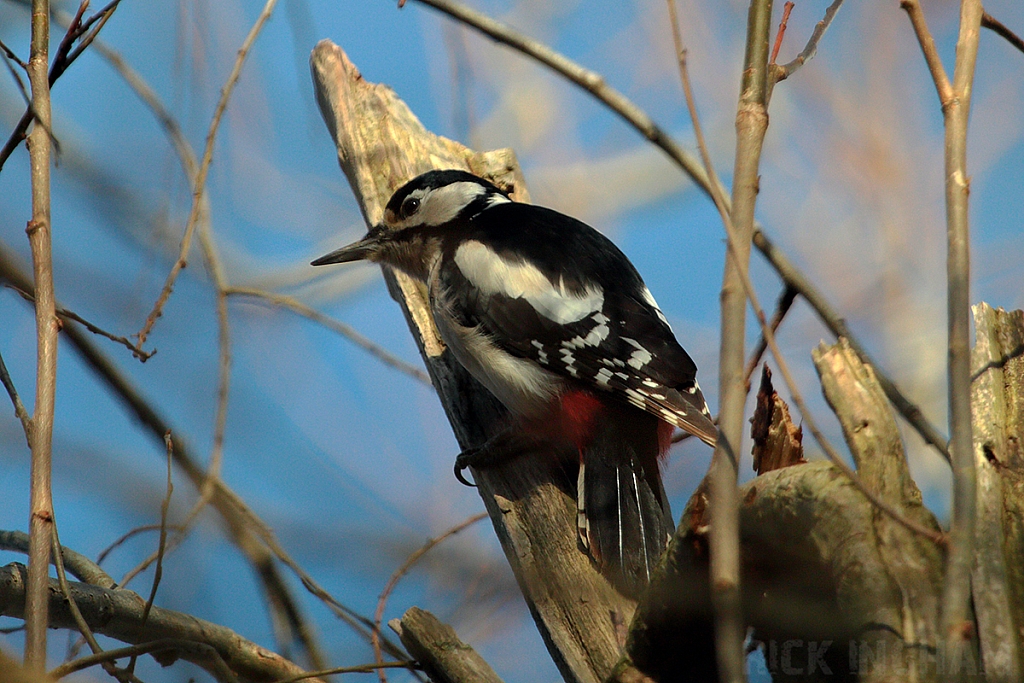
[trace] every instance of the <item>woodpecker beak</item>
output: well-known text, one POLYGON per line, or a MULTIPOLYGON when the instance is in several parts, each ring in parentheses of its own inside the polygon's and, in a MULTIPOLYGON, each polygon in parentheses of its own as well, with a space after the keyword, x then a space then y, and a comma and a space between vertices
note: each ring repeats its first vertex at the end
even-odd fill
POLYGON ((371 229, 364 238, 360 240, 331 252, 311 262, 312 266, 317 266, 352 262, 362 260, 370 260, 379 251, 384 233, 378 226, 371 229))

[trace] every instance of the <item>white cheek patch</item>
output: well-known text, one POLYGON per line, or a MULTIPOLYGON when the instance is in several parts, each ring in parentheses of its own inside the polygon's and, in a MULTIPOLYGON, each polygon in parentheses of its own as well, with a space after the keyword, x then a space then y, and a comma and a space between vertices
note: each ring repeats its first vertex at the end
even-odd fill
POLYGON ((459 246, 455 254, 454 261, 466 278, 485 295, 500 294, 511 299, 522 298, 532 305, 541 315, 559 324, 578 322, 587 316, 601 311, 604 301, 602 288, 593 284, 578 294, 567 291, 562 280, 555 287, 540 270, 531 264, 513 262, 505 259, 479 241, 471 240, 459 246))
POLYGON ((438 226, 447 223, 453 219, 467 206, 478 197, 486 192, 486 188, 477 183, 464 181, 458 182, 425 192, 421 201, 421 207, 411 218, 411 222, 419 225, 438 226))

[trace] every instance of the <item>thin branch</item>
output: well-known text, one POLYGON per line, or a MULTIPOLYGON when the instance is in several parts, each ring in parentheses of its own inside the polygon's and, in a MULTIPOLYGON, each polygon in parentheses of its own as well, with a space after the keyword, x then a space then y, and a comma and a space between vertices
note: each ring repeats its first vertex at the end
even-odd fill
MULTIPOLYGON (((167 521, 170 502, 173 492, 172 472, 173 452, 173 443, 170 432, 164 435, 167 452, 166 468, 167 474, 165 495, 161 503, 160 514, 160 531, 158 545, 158 553, 150 593, 143 611, 141 620, 140 631, 144 629, 149 618, 162 577, 163 560, 167 542, 167 521)), ((138 655, 133 655, 126 670, 133 675, 138 655)))
POLYGON ((313 677, 321 677, 335 674, 358 673, 369 673, 385 669, 407 669, 411 671, 418 670, 417 662, 409 660, 404 661, 375 663, 343 667, 339 667, 309 672, 303 675, 281 680, 273 683, 297 683, 313 677))
POLYGON ((172 638, 166 638, 126 647, 108 650, 92 655, 79 658, 61 665, 50 671, 48 675, 50 680, 58 680, 71 674, 106 662, 131 656, 161 652, 192 653, 194 658, 189 661, 196 661, 195 657, 201 657, 212 661, 200 664, 219 680, 233 680, 235 677, 216 649, 203 643, 172 638))
MULTIPOLYGON (((768 40, 771 27, 772 0, 752 0, 748 13, 746 48, 736 120, 737 137, 732 192, 733 208, 727 212, 721 197, 715 200, 727 229, 727 249, 732 257, 726 259, 721 294, 721 333, 719 375, 719 436, 709 471, 710 514, 712 521, 710 535, 710 577, 715 618, 716 652, 722 683, 746 680, 743 644, 746 630, 742 609, 739 564, 739 497, 737 483, 739 460, 744 428, 744 407, 746 396, 744 377, 746 302, 742 284, 747 281, 762 146, 767 128, 768 40)), ((701 145, 706 170, 712 168, 706 146, 701 145)))
MULTIPOLYGON (((52 555, 57 572, 58 582, 62 594, 68 602, 68 607, 78 631, 85 639, 94 655, 102 654, 103 650, 81 612, 68 583, 65 570, 60 551, 61 547, 58 536, 56 524, 53 524, 53 551, 52 555)), ((120 672, 112 662, 106 661, 103 665, 104 670, 111 676, 124 683, 137 683, 131 673, 120 672)))
POLYGON ((901 0, 900 6, 907 13, 923 53, 925 60, 936 86, 941 106, 944 110, 953 96, 953 90, 941 61, 934 39, 929 29, 919 0, 901 0))
POLYGON ((794 2, 787 0, 784 6, 783 14, 779 24, 774 45, 771 54, 769 61, 770 65, 774 66, 784 38, 788 25, 789 18, 792 11, 795 6, 794 2))
MULTIPOLYGON (((588 70, 562 55, 499 22, 457 3, 446 0, 419 0, 460 22, 532 58, 585 90, 601 103, 616 113, 642 135, 665 152, 708 197, 712 198, 712 183, 699 160, 656 125, 637 105, 606 85, 600 75, 588 70)), ((786 282, 797 288, 834 335, 845 337, 864 362, 872 365, 888 398, 914 429, 948 461, 949 457, 945 439, 916 406, 910 401, 867 353, 864 347, 820 292, 767 236, 756 221, 753 244, 786 282)), ((800 57, 782 68, 794 67, 790 72, 813 57, 818 43, 841 5, 841 0, 835 0, 826 12, 826 16, 817 26, 800 57)), ((731 211, 731 204, 726 196, 726 208, 731 211)), ((723 192, 721 183, 714 183, 723 192)))
POLYGON ((47 69, 49 57, 49 0, 32 0, 32 33, 28 71, 32 92, 32 110, 39 124, 33 127, 27 138, 30 160, 32 215, 27 230, 32 253, 37 344, 36 385, 31 444, 32 448, 30 481, 29 564, 25 612, 25 666, 31 672, 45 672, 48 616, 48 575, 53 519, 52 488, 52 437, 55 403, 58 321, 56 317, 51 243, 50 184, 51 151, 49 134, 51 114, 47 69))
MULTIPOLYGON (((97 557, 96 564, 102 564, 108 555, 114 550, 131 538, 138 534, 153 531, 161 531, 161 524, 149 524, 136 527, 128 531, 105 548, 97 557)), ((180 531, 181 527, 177 525, 168 525, 167 528, 176 532, 180 531)))
POLYGON ((29 448, 31 449, 32 427, 32 420, 26 408, 22 402, 11 377, 1 355, 0 356, 0 380, 7 392, 11 400, 15 410, 15 414, 21 422, 29 448))
POLYGON ((0 51, 2 51, 4 56, 4 62, 16 84, 24 102, 27 107, 31 107, 31 98, 25 84, 17 70, 12 66, 11 62, 15 63, 23 70, 27 71, 28 67, 27 63, 23 62, 7 45, 0 41, 0 51))
POLYGON ((242 67, 249 52, 264 25, 269 18, 276 4, 276 0, 267 0, 259 16, 247 35, 238 51, 232 70, 222 90, 220 99, 216 107, 207 133, 204 153, 194 180, 192 205, 183 236, 178 257, 171 270, 160 294, 138 335, 140 346, 144 346, 147 338, 169 297, 179 273, 186 265, 194 232, 199 218, 205 184, 212 158, 214 145, 220 122, 228 102, 240 75, 242 67))
MULTIPOLYGON (((918 0, 901 0, 901 7, 907 12, 935 84, 944 116, 945 138, 944 150, 948 253, 947 257, 948 377, 950 427, 950 450, 953 475, 952 517, 950 534, 951 546, 947 556, 942 598, 941 625, 944 644, 950 656, 957 656, 972 639, 971 603, 971 572, 973 565, 974 530, 977 516, 977 489, 970 403, 970 342, 969 179, 966 162, 968 121, 983 11, 980 0, 962 0, 953 82, 948 79, 918 0)), ((946 672, 946 680, 957 680, 957 673, 946 672)))
MULTIPOLYGON (((776 305, 776 309, 770 322, 769 327, 773 334, 776 333, 782 321, 788 313, 798 294, 796 290, 787 283, 781 292, 776 305)), ((767 347, 767 342, 763 334, 761 334, 748 360, 745 372, 745 382, 746 392, 750 391, 752 375, 756 370, 767 347)))
MULTIPOLYGON (((767 321, 747 272, 743 270, 741 277, 746 297, 749 301, 761 328, 762 338, 770 348, 793 400, 812 434, 832 463, 843 472, 855 487, 874 505, 904 527, 927 538, 937 544, 945 544, 945 537, 907 518, 867 488, 856 473, 845 462, 817 426, 802 397, 775 340, 774 329, 767 321)), ((715 193, 718 198, 717 205, 727 230, 734 230, 733 225, 725 209, 724 197, 715 193)), ((695 118, 695 129, 698 145, 706 161, 710 164, 710 159, 699 124, 695 118)), ((687 83, 685 59, 681 63, 681 72, 687 83)), ((714 167, 709 165, 709 174, 714 176, 714 167)), ((728 251, 734 259, 734 249, 730 246, 728 251)), ((694 106, 691 110, 691 116, 697 113, 694 106)), ((736 242, 730 239, 727 244, 732 245, 736 242)), ((785 291, 780 300, 780 307, 785 295, 785 291)), ((854 351, 861 354, 850 344, 854 351)), ((687 102, 693 102, 691 96, 687 102)))
MULTIPOLYGON (((53 86, 56 81, 82 53, 110 17, 121 0, 115 0, 84 23, 80 20, 89 2, 82 2, 55 55, 48 77, 49 88, 53 86), (76 50, 71 51, 71 46, 96 20, 101 20, 96 28, 76 50)), ((0 150, 0 170, 2 170, 7 159, 26 137, 26 132, 33 120, 44 129, 53 142, 55 150, 59 152, 59 147, 50 127, 49 116, 43 121, 34 108, 29 106, 0 150)), ((37 10, 32 9, 34 18, 37 10)), ((36 0, 32 0, 34 8, 36 0)))
MULTIPOLYGON (((191 641, 203 649, 181 649, 182 657, 207 668, 212 647, 224 661, 231 663, 232 678, 219 680, 233 680, 235 676, 248 680, 275 680, 305 674, 302 668, 278 655, 249 641, 227 628, 190 615, 153 606, 145 633, 139 630, 144 601, 137 593, 122 589, 107 589, 76 582, 68 582, 68 588, 87 623, 94 633, 108 636, 129 643, 143 642, 168 638, 183 641, 191 641)), ((0 580, 6 600, 0 601, 0 611, 3 615, 22 619, 25 597, 25 568, 17 563, 0 568, 0 580)), ((51 579, 48 584, 48 605, 54 628, 77 628, 57 580, 51 579)))
POLYGON ((774 85, 792 75, 815 55, 820 41, 831 24, 843 3, 843 0, 834 0, 826 10, 823 19, 817 23, 803 50, 792 61, 780 66, 773 63, 770 69, 769 88, 769 100, 774 85))
POLYGON ((225 293, 231 296, 244 296, 257 298, 292 311, 342 335, 383 363, 427 385, 432 387, 429 375, 422 370, 398 358, 376 343, 361 334, 351 326, 322 314, 293 297, 253 288, 241 287, 229 287, 225 293))
POLYGON ((846 321, 832 307, 821 292, 797 269, 776 244, 761 231, 756 231, 753 238, 754 244, 787 285, 795 289, 816 313, 823 324, 838 338, 846 338, 863 362, 873 367, 878 381, 886 395, 897 410, 928 444, 935 448, 949 463, 950 459, 946 438, 927 419, 919 407, 908 399, 874 360, 848 327, 846 321))
MULTIPOLYGON (((379 597, 374 617, 374 628, 372 632, 372 641, 376 663, 380 665, 384 663, 379 641, 384 612, 388 598, 398 583, 423 556, 433 548, 448 538, 460 532, 479 521, 488 517, 488 513, 484 512, 472 516, 447 530, 442 534, 429 540, 421 547, 408 556, 401 566, 392 574, 381 593, 379 597)), ((386 683, 387 679, 384 672, 380 669, 379 676, 381 683, 386 683)))
MULTIPOLYGON (((105 588, 112 588, 116 586, 116 582, 97 564, 87 557, 67 547, 62 547, 62 561, 66 568, 77 578, 83 582, 105 588)), ((0 549, 10 551, 20 552, 27 554, 29 549, 29 536, 23 532, 17 531, 0 530, 0 549)))
MULTIPOLYGON (((953 97, 943 108, 945 123, 945 187, 948 246, 947 266, 948 296, 948 370, 950 433, 950 447, 953 465, 953 490, 950 551, 948 555, 943 587, 941 624, 948 652, 959 654, 972 641, 971 573, 975 562, 974 539, 977 516, 977 479, 973 437, 971 394, 969 204, 970 182, 967 166, 967 146, 968 124, 983 10, 980 0, 962 0, 952 88, 953 97)), ((947 680, 961 679, 947 672, 947 680)))
POLYGON ((981 27, 991 30, 1009 42, 1015 48, 1024 53, 1024 40, 1002 23, 986 12, 982 13, 981 27))
POLYGON ((595 97, 617 114, 648 140, 661 149, 696 182, 707 191, 708 180, 697 158, 682 147, 641 109, 621 93, 607 83, 601 75, 586 68, 538 41, 533 40, 508 26, 453 0, 417 0, 423 4, 429 6, 484 34, 498 42, 506 45, 532 58, 553 70, 595 97))
MULTIPOLYGON (((124 336, 113 334, 90 322, 73 311, 58 306, 55 310, 57 316, 64 320, 72 320, 79 323, 90 332, 108 339, 124 346, 131 351, 133 356, 144 362, 155 354, 157 350, 147 352, 124 336)), ((34 303, 36 298, 30 293, 25 291, 13 284, 7 282, 5 286, 18 294, 27 301, 34 303)))

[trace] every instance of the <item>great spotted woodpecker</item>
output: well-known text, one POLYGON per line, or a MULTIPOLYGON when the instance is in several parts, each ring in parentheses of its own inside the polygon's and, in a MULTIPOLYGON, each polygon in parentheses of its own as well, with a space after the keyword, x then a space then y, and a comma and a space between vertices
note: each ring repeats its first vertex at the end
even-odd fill
POLYGON ((427 284, 431 308, 439 332, 457 360, 510 410, 513 422, 506 431, 479 451, 461 454, 456 467, 482 464, 534 440, 579 453, 578 526, 580 541, 609 579, 623 591, 634 595, 645 585, 674 528, 659 469, 675 426, 713 445, 718 434, 697 383, 695 364, 677 341, 665 317, 632 263, 608 238, 578 220, 546 208, 512 201, 492 183, 465 172, 451 170, 426 172, 398 189, 386 206, 383 223, 371 228, 365 238, 313 261, 313 266, 369 259, 398 269, 427 284))

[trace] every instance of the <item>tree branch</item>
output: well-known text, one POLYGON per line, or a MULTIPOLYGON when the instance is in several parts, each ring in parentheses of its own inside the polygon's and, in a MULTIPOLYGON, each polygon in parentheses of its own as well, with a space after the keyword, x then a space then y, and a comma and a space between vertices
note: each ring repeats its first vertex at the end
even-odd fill
POLYGON ((1019 446, 1019 435, 1024 432, 1024 312, 996 310, 983 303, 974 307, 974 320, 977 339, 972 358, 972 387, 974 458, 977 470, 977 512, 974 566, 970 578, 982 667, 994 680, 1015 681, 1024 679, 1024 638, 1020 629, 1024 624, 1024 568, 1019 560, 1024 549, 1024 463, 1019 446))
MULTIPOLYGON (((87 584, 68 582, 69 589, 85 620, 93 631, 127 643, 139 644, 154 640, 170 639, 208 645, 216 652, 237 676, 255 683, 269 682, 305 674, 301 667, 219 625, 182 613, 153 606, 144 628, 141 622, 146 602, 136 593, 122 589, 105 589, 87 584)), ((0 615, 23 619, 26 599, 26 569, 16 562, 0 568, 0 615)), ((53 628, 77 628, 76 623, 63 597, 57 580, 50 579, 47 587, 50 624, 53 628)), ((207 654, 177 650, 183 658, 203 666, 207 654)), ((167 664, 174 660, 160 659, 167 664)))
MULTIPOLYGON (((548 649, 565 680, 598 683, 609 674, 619 657, 621 625, 628 621, 636 604, 615 591, 578 548, 575 529, 576 500, 569 492, 575 477, 562 470, 555 452, 524 455, 511 464, 472 472, 506 554, 548 649)), ((323 40, 313 51, 311 62, 320 110, 337 146, 339 161, 368 224, 377 224, 393 191, 409 179, 432 168, 462 168, 488 178, 525 200, 525 185, 511 151, 478 154, 452 141, 430 134, 388 87, 366 82, 339 47, 323 40)), ((425 288, 401 274, 384 271, 390 291, 402 307, 458 441, 463 448, 479 445, 502 427, 505 413, 501 405, 456 362, 441 342, 429 312, 425 288)))
POLYGON ((400 637, 404 645, 436 683, 502 683, 501 679, 473 648, 460 640, 452 627, 441 622, 429 612, 412 606, 402 617, 391 621, 390 625, 400 637))
POLYGON ((30 511, 29 530, 30 540, 26 616, 25 665, 30 672, 42 673, 46 668, 47 588, 53 518, 51 481, 52 459, 52 436, 55 402, 58 320, 56 316, 52 266, 50 206, 50 131, 51 119, 48 75, 49 49, 49 0, 32 0, 32 33, 28 71, 32 92, 32 109, 38 125, 33 126, 28 136, 31 173, 32 215, 27 231, 31 247, 36 298, 35 308, 37 347, 36 387, 31 436, 30 511))

